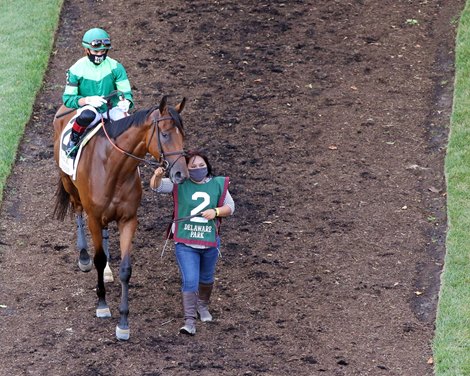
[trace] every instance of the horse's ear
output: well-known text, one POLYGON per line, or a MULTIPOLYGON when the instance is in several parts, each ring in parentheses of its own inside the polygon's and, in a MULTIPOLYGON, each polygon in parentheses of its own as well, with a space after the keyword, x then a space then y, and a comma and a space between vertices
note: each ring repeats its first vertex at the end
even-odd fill
POLYGON ((184 96, 180 104, 178 104, 175 108, 179 114, 180 113, 183 111, 185 105, 186 99, 184 96))
POLYGON ((159 107, 160 114, 164 114, 163 113, 167 105, 167 98, 168 96, 166 95, 165 94, 161 100, 159 107))

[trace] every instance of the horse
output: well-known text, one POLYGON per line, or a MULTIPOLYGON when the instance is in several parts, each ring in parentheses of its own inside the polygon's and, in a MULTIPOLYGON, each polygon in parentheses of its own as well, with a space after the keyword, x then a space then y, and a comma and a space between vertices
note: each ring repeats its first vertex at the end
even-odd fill
MULTIPOLYGON (((75 180, 59 168, 59 181, 56 194, 56 204, 53 217, 63 221, 70 210, 75 213, 77 225, 77 246, 79 250, 79 266, 82 271, 90 271, 94 262, 97 273, 97 293, 98 299, 96 316, 102 318, 111 317, 111 312, 106 302, 106 292, 104 282, 104 271, 109 257, 108 244, 108 224, 115 221, 119 232, 121 258, 119 272, 121 285, 120 318, 116 328, 116 337, 120 340, 128 340, 130 334, 128 318, 129 312, 128 296, 130 279, 132 271, 131 252, 132 241, 137 227, 137 211, 141 201, 142 187, 138 166, 141 161, 156 165, 164 165, 173 183, 179 184, 189 177, 184 155, 184 129, 180 114, 185 104, 185 98, 175 107, 167 105, 167 96, 164 96, 158 106, 138 111, 122 119, 105 123, 83 149, 78 163, 75 180), (84 228, 83 211, 85 211, 94 249, 93 262, 88 253, 84 228), (151 154, 158 162, 145 160, 146 153, 151 154)), ((57 112, 53 122, 54 130, 54 157, 58 167, 60 149, 65 147, 61 135, 63 129, 76 113, 62 105, 57 112)))

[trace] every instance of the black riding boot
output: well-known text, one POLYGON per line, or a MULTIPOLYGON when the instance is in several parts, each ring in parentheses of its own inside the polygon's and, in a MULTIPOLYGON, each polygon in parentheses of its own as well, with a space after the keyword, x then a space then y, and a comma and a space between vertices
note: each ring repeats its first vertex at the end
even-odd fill
POLYGON ((94 120, 96 116, 94 112, 88 109, 83 111, 76 119, 73 125, 69 142, 66 148, 66 153, 68 157, 73 158, 75 157, 78 151, 78 147, 77 145, 79 141, 80 136, 86 129, 94 120))
POLYGON ((70 158, 75 158, 76 155, 78 150, 78 146, 77 146, 80 136, 80 134, 72 129, 69 142, 68 143, 66 147, 66 155, 70 158))

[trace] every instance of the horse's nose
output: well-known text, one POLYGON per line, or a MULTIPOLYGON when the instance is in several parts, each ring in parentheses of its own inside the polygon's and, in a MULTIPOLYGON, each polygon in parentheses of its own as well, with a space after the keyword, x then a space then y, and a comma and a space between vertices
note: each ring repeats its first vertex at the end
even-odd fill
POLYGON ((173 182, 177 184, 180 184, 184 182, 185 178, 180 171, 176 171, 173 177, 173 182))

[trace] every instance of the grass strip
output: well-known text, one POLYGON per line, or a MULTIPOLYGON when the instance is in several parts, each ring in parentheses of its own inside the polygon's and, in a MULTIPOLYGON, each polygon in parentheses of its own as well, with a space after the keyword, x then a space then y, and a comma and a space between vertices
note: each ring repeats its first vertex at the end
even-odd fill
POLYGON ((16 157, 17 149, 24 132, 24 128, 31 116, 34 102, 37 94, 41 87, 52 48, 62 6, 64 0, 0 0, 0 7, 0 69, 0 202, 2 202, 4 187, 16 157))
POLYGON ((445 171, 447 187, 447 200, 448 230, 447 234, 445 263, 441 279, 441 287, 437 313, 435 336, 433 342, 434 363, 436 376, 449 376, 470 375, 470 217, 470 8, 468 2, 461 15, 456 41, 455 83, 450 133, 445 163, 445 171))

